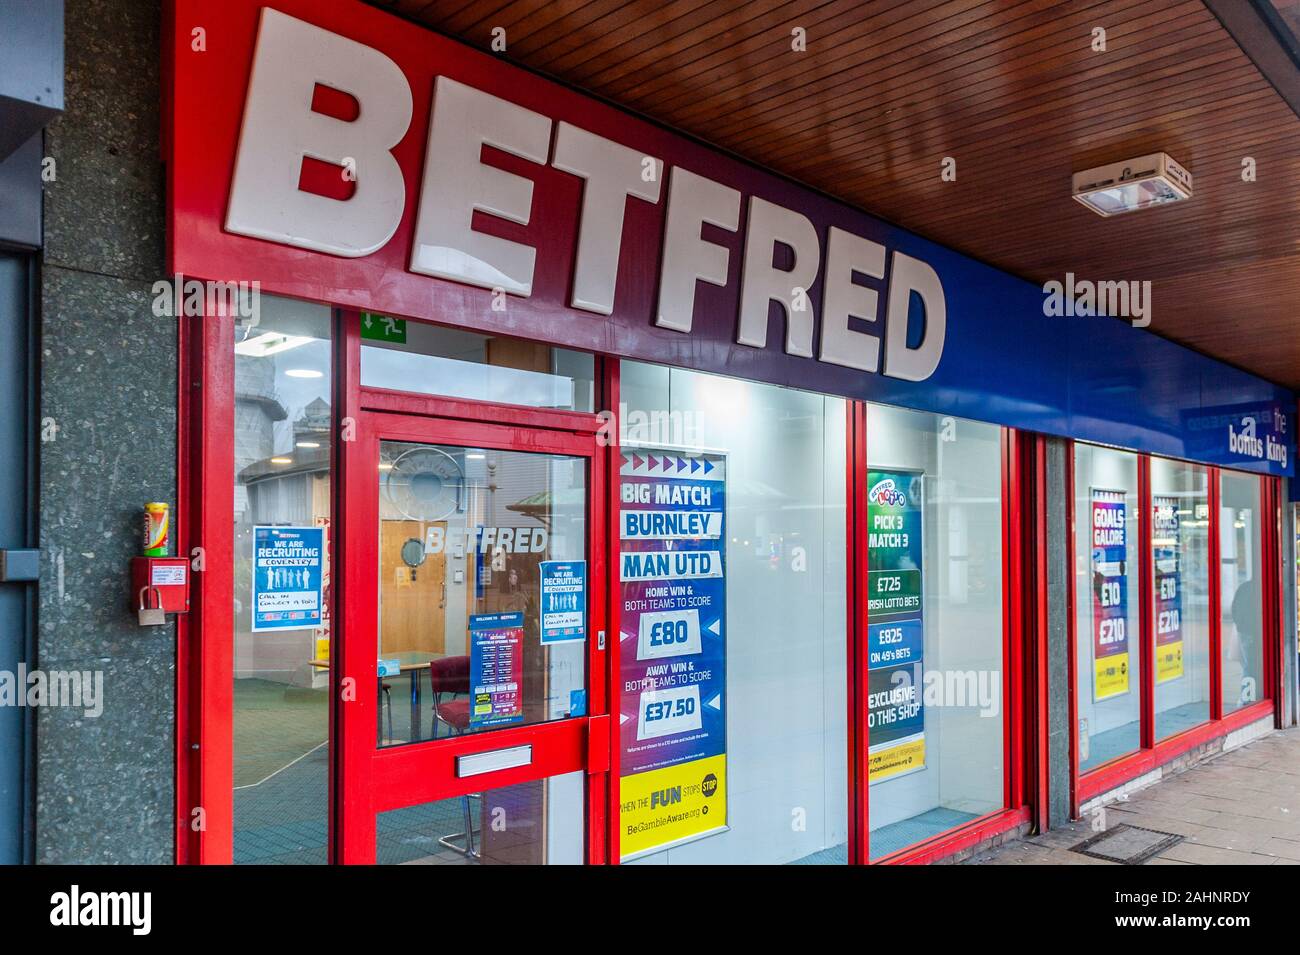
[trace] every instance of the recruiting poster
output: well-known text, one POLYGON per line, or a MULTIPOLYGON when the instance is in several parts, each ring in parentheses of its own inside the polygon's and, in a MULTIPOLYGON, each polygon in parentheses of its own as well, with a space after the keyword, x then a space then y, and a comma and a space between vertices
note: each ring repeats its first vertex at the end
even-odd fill
POLYGON ((517 722, 523 719, 522 687, 524 616, 522 612, 471 615, 469 619, 470 649, 470 724, 479 727, 517 722))
POLYGON ((725 658, 726 654, 725 508, 727 459, 720 453, 646 448, 624 449, 621 463, 620 576, 622 587, 620 745, 622 775, 620 793, 621 853, 623 859, 726 828, 725 658))
POLYGON ((925 769, 925 740, 922 692, 923 642, 923 537, 922 533, 923 473, 898 470, 868 472, 868 730, 868 777, 871 784, 925 769))
POLYGON ((255 525, 253 538, 252 609, 252 632, 316 629, 322 624, 324 535, 323 527, 285 527, 255 525))
POLYGON ((541 561, 540 566, 540 642, 546 644, 585 640, 586 629, 587 571, 585 561, 541 561))
POLYGON ((1126 630, 1127 602, 1126 532, 1127 508, 1124 491, 1093 488, 1091 492, 1091 567, 1093 588, 1094 701, 1098 702, 1127 693, 1129 689, 1129 642, 1126 630))
POLYGON ((1180 518, 1177 499, 1171 496, 1154 495, 1152 535, 1156 606, 1155 653, 1156 683, 1163 683, 1178 679, 1184 675, 1183 660, 1183 641, 1181 625, 1181 537, 1180 518))

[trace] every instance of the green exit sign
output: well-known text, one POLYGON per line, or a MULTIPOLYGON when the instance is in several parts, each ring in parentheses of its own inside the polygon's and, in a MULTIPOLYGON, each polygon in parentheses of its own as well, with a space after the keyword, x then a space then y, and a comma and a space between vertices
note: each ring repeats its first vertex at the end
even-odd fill
POLYGON ((361 337, 364 339, 397 344, 406 344, 407 338, 407 324, 405 319, 395 318, 368 312, 361 312, 361 337))

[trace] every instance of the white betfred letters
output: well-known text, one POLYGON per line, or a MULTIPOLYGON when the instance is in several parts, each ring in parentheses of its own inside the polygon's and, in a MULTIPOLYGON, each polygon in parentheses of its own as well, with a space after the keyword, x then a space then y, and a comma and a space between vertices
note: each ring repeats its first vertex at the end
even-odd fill
POLYGON ((685 333, 690 333, 693 322, 696 282, 702 280, 718 286, 726 285, 729 266, 729 250, 701 238, 701 225, 705 222, 732 232, 738 231, 741 200, 741 192, 675 166, 669 173, 670 179, 657 312, 656 325, 685 333))
POLYGON ((810 301, 795 302, 799 289, 806 293, 816 279, 820 262, 820 248, 816 230, 807 216, 751 195, 749 205, 748 227, 742 270, 740 311, 737 338, 738 343, 758 348, 766 347, 770 301, 778 301, 786 316, 785 351, 789 354, 812 358, 814 315, 810 301), (778 241, 793 249, 795 258, 793 268, 788 271, 773 266, 774 246, 778 241))
POLYGON ((886 250, 884 246, 833 227, 829 231, 826 269, 824 274, 820 360, 872 373, 877 372, 880 343, 878 337, 851 329, 848 322, 850 316, 873 323, 877 321, 878 291, 853 283, 853 273, 858 272, 877 279, 884 279, 886 250))
MULTIPOLYGON (((534 290, 537 248, 473 229, 476 211, 525 226, 532 220, 535 185, 557 181, 545 165, 583 179, 569 306, 607 317, 614 313, 623 234, 629 197, 657 205, 668 182, 654 326, 690 335, 699 281, 726 288, 737 238, 709 242, 702 234, 704 223, 733 234, 740 231, 742 192, 681 167, 668 168, 663 160, 449 78, 436 75, 408 266, 411 272, 526 297, 534 290), (483 160, 486 145, 538 165, 540 176, 517 175, 483 160)), ((226 221, 226 231, 353 259, 371 254, 388 244, 402 219, 406 201, 403 173, 391 150, 405 138, 412 118, 412 90, 399 65, 379 51, 268 8, 262 11, 226 221), (306 156, 355 173, 354 192, 348 199, 331 198, 298 189, 306 156), (360 109, 350 122, 309 108, 320 85, 352 96, 360 109)), ((928 379, 939 365, 947 338, 944 285, 932 265, 840 228, 827 228, 824 271, 821 228, 800 211, 749 195, 734 340, 744 347, 767 349, 771 302, 778 302, 785 319, 784 353, 909 382, 928 379), (924 308, 923 334, 910 348, 908 319, 913 292, 924 308), (819 325, 810 292, 822 275, 819 349, 813 354, 819 325), (793 252, 793 262, 775 263, 778 244, 793 252), (887 302, 881 329, 881 295, 887 302)), ((636 252, 650 253, 643 238, 636 252)))
POLYGON ((934 269, 927 263, 895 251, 892 257, 886 332, 884 373, 891 377, 913 381, 925 380, 935 371, 942 355, 946 334, 946 305, 942 283, 934 269), (920 345, 915 349, 907 347, 908 317, 912 291, 919 295, 925 310, 925 331, 920 345))
POLYGON ((390 151, 407 133, 412 113, 412 95, 403 71, 389 57, 372 48, 268 8, 263 7, 225 225, 230 232, 345 257, 363 257, 383 247, 395 233, 406 204, 402 170, 390 151), (356 171, 354 193, 346 200, 328 198, 298 189, 304 156, 356 171), (361 105, 357 118, 349 123, 309 109, 318 84, 349 94, 361 105))
POLYGON ((661 161, 561 121, 557 127, 552 166, 586 179, 581 213, 571 303, 573 307, 606 315, 612 315, 627 197, 634 196, 655 204, 659 200, 663 166, 661 161), (645 181, 643 159, 652 159, 652 179, 645 181))
POLYGON ((410 271, 525 296, 531 295, 536 251, 533 247, 475 231, 471 224, 475 209, 524 225, 530 222, 534 181, 481 163, 482 148, 486 144, 539 164, 547 163, 552 121, 547 117, 440 75, 436 80, 419 207, 410 262, 410 271))

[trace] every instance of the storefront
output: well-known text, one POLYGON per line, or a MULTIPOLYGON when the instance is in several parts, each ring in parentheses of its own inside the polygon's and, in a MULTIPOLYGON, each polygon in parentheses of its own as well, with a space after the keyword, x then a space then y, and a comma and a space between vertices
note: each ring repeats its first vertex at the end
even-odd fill
POLYGON ((1280 565, 1280 482, 1276 478, 1168 458, 1076 443, 1073 450, 1073 501, 1075 537, 1072 632, 1076 718, 1072 722, 1075 810, 1213 740, 1234 732, 1260 732, 1274 725, 1284 657, 1280 565))
POLYGON ((177 859, 188 862, 860 863, 929 861, 1043 825, 1051 787, 1069 786, 1073 809, 1210 741, 1278 717, 1280 698, 1280 477, 1293 474, 1293 394, 1111 318, 1056 318, 1041 289, 611 106, 361 4, 231 0, 217 9, 177 0, 168 29, 169 272, 182 331, 182 429, 176 553, 192 557, 190 608, 178 627, 177 859), (1053 554, 1041 530, 1061 496, 1044 467, 1048 446, 1071 441, 1074 519, 1071 762, 1052 762, 1049 670, 1066 655, 1047 609, 1053 554))

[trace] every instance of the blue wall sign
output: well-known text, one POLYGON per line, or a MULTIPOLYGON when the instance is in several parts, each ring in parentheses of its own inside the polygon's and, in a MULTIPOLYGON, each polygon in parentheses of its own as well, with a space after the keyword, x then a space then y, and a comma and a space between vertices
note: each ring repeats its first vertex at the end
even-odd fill
POLYGON ((252 630, 256 632, 315 628, 321 624, 323 603, 322 592, 323 529, 318 527, 255 526, 253 543, 252 630))
POLYGON ((540 643, 545 644, 586 640, 587 586, 587 566, 585 561, 542 561, 540 565, 540 643))

